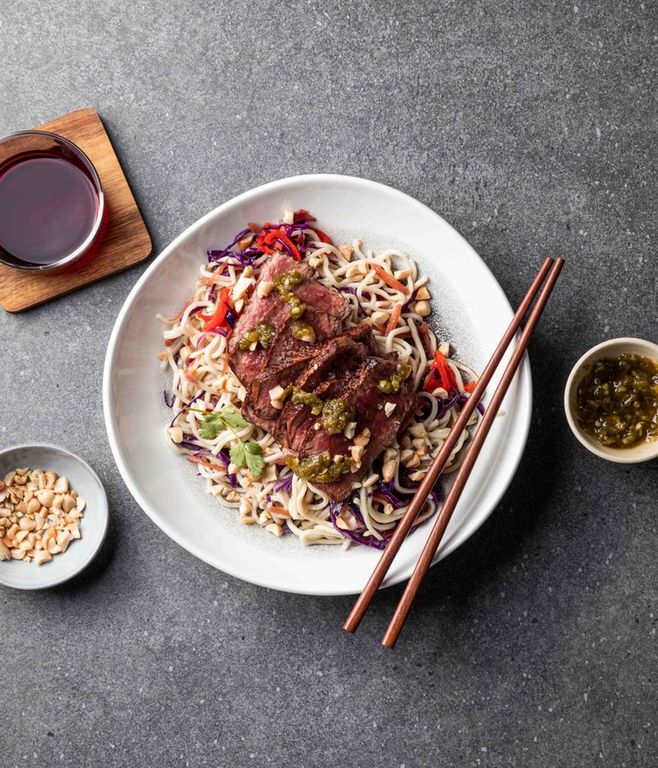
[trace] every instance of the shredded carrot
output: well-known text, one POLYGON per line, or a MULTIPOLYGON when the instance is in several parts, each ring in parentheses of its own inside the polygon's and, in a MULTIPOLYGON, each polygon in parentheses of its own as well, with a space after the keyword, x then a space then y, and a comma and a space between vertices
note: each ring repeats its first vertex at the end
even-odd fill
POLYGON ((199 464, 207 468, 214 470, 220 470, 225 467, 221 464, 215 464, 203 457, 197 456, 189 455, 185 457, 189 462, 199 464))
POLYGON ((289 518, 291 517, 288 511, 283 507, 271 505, 266 508, 270 514, 274 514, 278 516, 289 518))
POLYGON ((287 465, 287 461, 285 456, 282 457, 277 459, 273 461, 273 463, 279 466, 285 466, 287 465))
POLYGON ((409 295, 409 289, 403 284, 395 278, 380 265, 371 261, 370 265, 381 279, 389 286, 401 292, 405 295, 409 295))
POLYGON ((386 326, 385 335, 388 335, 391 331, 395 329, 401 316, 402 304, 396 304, 393 309, 391 316, 386 326))
POLYGON ((169 347, 173 345, 176 340, 177 339, 169 339, 165 341, 165 346, 169 347))
POLYGON ((464 388, 466 392, 471 393, 474 391, 477 384, 477 379, 476 381, 475 379, 470 381, 466 384, 464 388))

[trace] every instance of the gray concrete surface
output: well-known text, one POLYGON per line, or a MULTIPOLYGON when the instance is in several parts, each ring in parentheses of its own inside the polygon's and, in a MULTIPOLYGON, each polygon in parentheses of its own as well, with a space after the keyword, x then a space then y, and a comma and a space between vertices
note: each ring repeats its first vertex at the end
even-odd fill
POLYGON ((439 211, 466 236, 490 266, 513 302, 518 300, 543 254, 562 253, 569 263, 532 348, 536 403, 529 445, 512 486, 489 521, 465 546, 432 571, 396 652, 386 652, 377 645, 400 590, 383 593, 356 638, 339 631, 351 600, 292 597, 241 583, 200 563, 164 536, 136 506, 118 475, 106 440, 101 411, 101 364, 112 324, 141 267, 21 316, 0 315, 0 445, 39 439, 59 442, 83 454, 98 470, 110 491, 112 532, 102 558, 77 581, 46 594, 22 594, 0 588, 2 655, 0 766, 387 766, 411 768, 422 766, 655 766, 657 762, 656 547, 657 465, 613 467, 583 452, 569 434, 561 409, 562 386, 572 362, 589 346, 607 337, 626 334, 656 339, 656 108, 658 15, 652 2, 332 2, 30 2, 19 0, 0 7, 0 133, 24 128, 83 105, 96 107, 106 123, 152 233, 156 253, 186 226, 220 202, 263 181, 303 172, 328 171, 367 176, 402 189, 439 211))

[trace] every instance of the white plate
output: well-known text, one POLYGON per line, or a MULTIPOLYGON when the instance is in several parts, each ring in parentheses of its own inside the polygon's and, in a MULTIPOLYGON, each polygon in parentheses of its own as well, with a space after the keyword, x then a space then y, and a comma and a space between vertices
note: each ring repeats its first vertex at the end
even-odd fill
POLYGON ((92 468, 78 456, 58 446, 47 444, 32 444, 10 447, 0 451, 0 479, 12 470, 22 467, 52 471, 69 479, 71 488, 87 503, 80 526, 81 539, 72 541, 66 552, 55 556, 51 561, 40 566, 22 561, 0 561, 0 583, 17 589, 32 590, 49 588, 67 581, 82 571, 95 557, 104 541, 108 524, 108 508, 106 495, 102 483, 92 468))
MULTIPOLYGON (((224 246, 250 221, 278 220, 285 209, 306 208, 317 216, 319 225, 337 241, 362 238, 367 248, 399 247, 409 253, 429 277, 434 306, 433 325, 456 345, 459 357, 477 369, 482 368, 512 317, 511 307, 493 275, 468 243, 437 214, 409 196, 381 184, 357 178, 333 175, 309 175, 280 180, 251 190, 216 208, 180 235, 149 267, 131 292, 119 314, 109 344, 105 364, 103 393, 105 419, 112 451, 124 480, 139 505, 166 534, 194 555, 225 572, 257 584, 289 592, 320 595, 354 594, 360 592, 378 557, 378 552, 361 546, 345 552, 334 546, 302 547, 293 536, 278 539, 264 530, 239 525, 238 514, 204 493, 204 482, 166 445, 162 430, 170 414, 162 402, 162 389, 168 383, 158 364, 162 327, 155 317, 157 312, 173 316, 190 296, 207 248, 224 246)), ((527 358, 503 405, 504 414, 496 421, 444 538, 437 560, 457 548, 486 520, 510 482, 523 452, 531 416, 531 378, 527 358)), ((426 525, 408 538, 395 561, 385 586, 408 578, 429 530, 426 525)))

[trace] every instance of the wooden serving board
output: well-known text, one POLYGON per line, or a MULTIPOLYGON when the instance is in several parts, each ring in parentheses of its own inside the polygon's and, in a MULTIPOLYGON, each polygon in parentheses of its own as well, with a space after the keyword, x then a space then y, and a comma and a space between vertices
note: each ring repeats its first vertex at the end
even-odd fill
POLYGON ((65 294, 85 285, 133 266, 149 257, 152 249, 151 239, 109 138, 97 112, 90 108, 83 108, 36 127, 59 134, 75 143, 86 153, 94 165, 100 178, 105 198, 106 220, 100 237, 89 260, 80 266, 73 265, 68 272, 45 274, 10 268, 0 264, 0 306, 11 312, 21 311, 65 294))

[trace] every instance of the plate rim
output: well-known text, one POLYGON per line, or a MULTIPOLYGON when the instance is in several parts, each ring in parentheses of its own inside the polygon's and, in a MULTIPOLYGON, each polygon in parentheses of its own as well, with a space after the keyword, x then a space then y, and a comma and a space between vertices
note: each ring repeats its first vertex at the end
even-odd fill
MULTIPOLYGON (((359 590, 332 589, 330 584, 321 593, 315 588, 305 589, 303 583, 294 587, 256 577, 232 567, 220 567, 193 543, 185 542, 151 508, 132 479, 120 445, 111 407, 111 374, 121 329, 134 304, 151 275, 168 259, 182 242, 196 233, 210 220, 233 207, 238 206, 263 193, 277 191, 290 185, 318 182, 337 182, 351 184, 397 196, 409 204, 433 216, 450 229, 477 258, 492 280, 493 286, 512 315, 513 309, 502 287, 487 264, 463 235, 436 211, 407 193, 386 184, 361 177, 335 173, 315 173, 285 177, 259 185, 243 192, 216 206, 186 228, 168 244, 150 264, 131 289, 118 313, 109 338, 103 369, 102 395, 104 420, 108 439, 114 460, 124 483, 143 512, 172 540, 188 552, 217 570, 251 584, 291 594, 331 597, 358 594, 359 590)), ((525 387, 519 400, 521 404, 519 431, 522 431, 518 452, 509 465, 508 477, 491 499, 483 516, 463 527, 462 531, 451 540, 450 544, 433 559, 432 566, 452 553, 475 533, 490 517, 514 478, 527 444, 531 423, 533 404, 532 374, 527 351, 515 377, 525 387)), ((383 582, 382 589, 395 585, 407 579, 411 575, 404 570, 383 582)))

